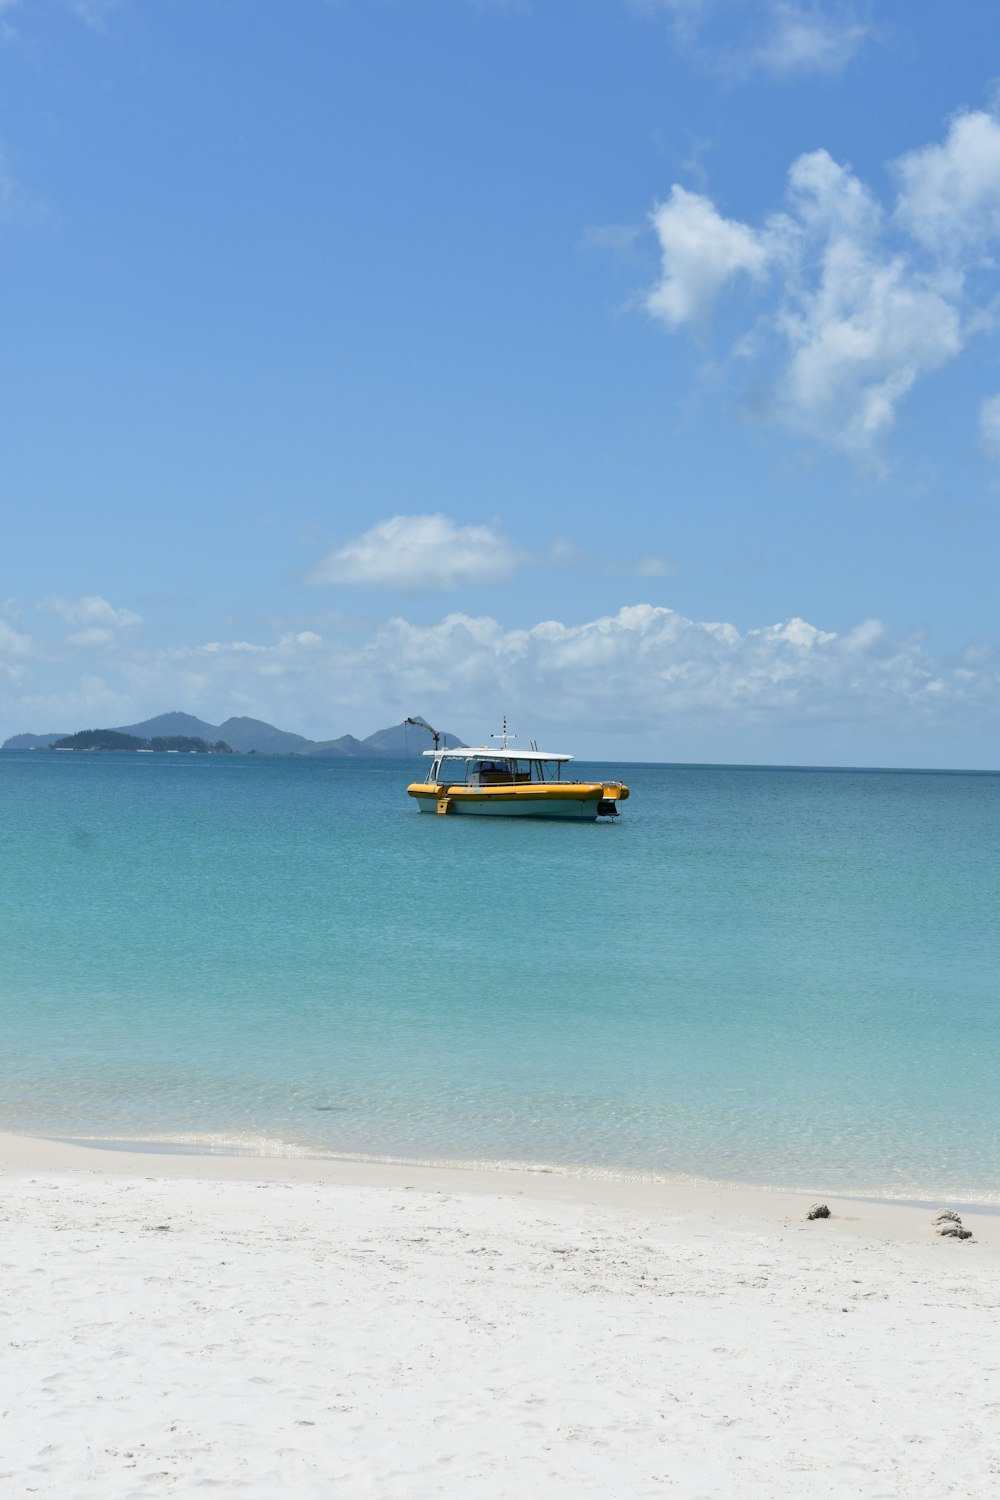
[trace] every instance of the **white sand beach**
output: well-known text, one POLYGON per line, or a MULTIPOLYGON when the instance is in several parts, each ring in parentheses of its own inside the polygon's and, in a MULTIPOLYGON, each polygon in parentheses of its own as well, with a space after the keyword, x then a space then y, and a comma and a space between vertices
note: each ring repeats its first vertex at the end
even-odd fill
POLYGON ((545 1175, 122 1152, 0 1136, 3 1307, 0 1337, 0 1495, 92 1500, 209 1493, 251 1497, 618 1497, 983 1496, 1000 1491, 1000 1217, 964 1213, 974 1242, 937 1239, 927 1210, 832 1199, 830 1220, 807 1222, 805 1196, 545 1175))

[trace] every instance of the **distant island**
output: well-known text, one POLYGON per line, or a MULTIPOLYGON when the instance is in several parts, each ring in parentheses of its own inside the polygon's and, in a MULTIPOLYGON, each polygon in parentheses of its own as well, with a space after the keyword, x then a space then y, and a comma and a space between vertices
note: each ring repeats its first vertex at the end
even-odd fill
MULTIPOLYGON (((111 728, 41 734, 23 733, 8 738, 0 748, 4 750, 46 749, 199 750, 203 753, 228 753, 341 757, 413 757, 432 747, 430 736, 424 731, 402 723, 376 732, 362 740, 348 734, 335 739, 318 742, 249 717, 233 717, 216 726, 187 713, 175 710, 136 724, 111 728)), ((466 742, 450 733, 441 736, 445 749, 462 745, 466 742)))
POLYGON ((43 748, 56 751, 67 750, 131 751, 189 753, 233 753, 232 748, 222 740, 210 744, 202 737, 177 735, 146 738, 114 730, 96 729, 79 731, 75 734, 66 736, 43 748))

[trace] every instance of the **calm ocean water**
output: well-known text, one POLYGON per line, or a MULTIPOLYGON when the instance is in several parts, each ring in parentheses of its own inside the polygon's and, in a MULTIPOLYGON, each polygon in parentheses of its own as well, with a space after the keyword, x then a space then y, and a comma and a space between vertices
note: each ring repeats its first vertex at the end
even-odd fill
POLYGON ((0 969, 0 1128, 45 1134, 236 1143, 425 1159, 535 1161, 905 1196, 1000 1202, 1000 775, 629 766, 633 796, 618 827, 418 816, 403 792, 413 766, 397 761, 4 752, 0 755, 3 945, 0 969))

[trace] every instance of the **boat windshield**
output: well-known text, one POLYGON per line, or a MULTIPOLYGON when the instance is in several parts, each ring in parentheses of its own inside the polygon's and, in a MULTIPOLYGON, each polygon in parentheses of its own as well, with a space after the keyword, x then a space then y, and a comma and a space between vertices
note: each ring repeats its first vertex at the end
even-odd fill
POLYGON ((559 767, 548 765, 542 761, 504 756, 485 756, 480 759, 444 755, 432 765, 431 780, 439 785, 469 784, 475 786, 505 785, 535 781, 542 782, 558 776, 559 767))
POLYGON ((437 784, 456 784, 468 782, 470 769, 472 763, 463 758, 445 756, 439 761, 435 762, 432 768, 432 777, 437 784))

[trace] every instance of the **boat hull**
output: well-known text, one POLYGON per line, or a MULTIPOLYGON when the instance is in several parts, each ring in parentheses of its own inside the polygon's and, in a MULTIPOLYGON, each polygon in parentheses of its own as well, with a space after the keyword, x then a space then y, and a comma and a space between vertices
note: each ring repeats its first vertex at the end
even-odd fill
POLYGON ((503 817, 529 817, 566 820, 592 821, 601 816, 617 816, 617 801, 628 797, 628 789, 619 783, 577 783, 480 786, 415 783, 407 789, 420 811, 429 813, 503 817))
MULTIPOLYGON (((463 815, 503 817, 528 817, 567 820, 596 820, 598 813, 598 801, 591 799, 563 799, 559 801, 521 800, 478 799, 454 797, 448 799, 448 815, 463 815)), ((439 797, 415 796, 419 812, 437 814, 439 797)))

